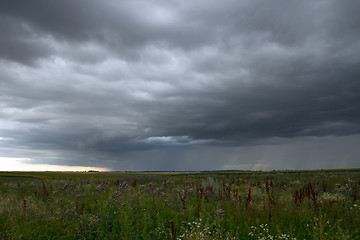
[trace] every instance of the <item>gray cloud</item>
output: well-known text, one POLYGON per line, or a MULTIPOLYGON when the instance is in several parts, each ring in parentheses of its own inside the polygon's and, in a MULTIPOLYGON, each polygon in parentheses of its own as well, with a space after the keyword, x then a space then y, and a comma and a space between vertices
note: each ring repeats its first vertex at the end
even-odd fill
POLYGON ((0 40, 0 58, 21 62, 30 64, 34 60, 42 57, 46 57, 51 54, 51 49, 43 45, 43 40, 45 39, 40 39, 31 27, 26 23, 10 17, 4 16, 0 16, 0 31, 2 32, 2 36, 0 40))
MULTIPOLYGON (((284 166, 278 157, 281 152, 288 155, 307 149, 315 157, 305 156, 311 160, 321 155, 321 164, 303 161, 296 157, 286 163, 289 168, 301 168, 299 162, 308 164, 302 168, 342 166, 335 158, 325 159, 327 148, 319 151, 311 147, 314 138, 324 140, 323 147, 329 138, 334 139, 328 146, 333 148, 340 139, 349 139, 360 134, 360 94, 359 69, 360 55, 358 1, 304 1, 300 2, 277 0, 264 3, 259 1, 225 1, 220 4, 216 1, 109 1, 40 1, 3 1, 0 10, 0 31, 4 33, 0 41, 0 145, 4 156, 30 158, 39 163, 100 166, 116 169, 170 169, 211 168, 243 167, 252 168, 284 166), (263 153, 269 153, 269 157, 258 160, 250 148, 263 153), (243 154, 242 158, 234 157, 243 154)), ((346 157, 343 167, 357 167, 358 151, 348 150, 354 154, 346 157)))

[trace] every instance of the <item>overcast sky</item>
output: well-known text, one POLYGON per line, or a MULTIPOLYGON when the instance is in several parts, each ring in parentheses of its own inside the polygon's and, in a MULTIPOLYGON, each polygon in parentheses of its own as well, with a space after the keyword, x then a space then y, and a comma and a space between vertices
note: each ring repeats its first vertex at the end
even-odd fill
POLYGON ((269 1, 247 0, 148 0, 144 1, 136 0, 63 0, 59 1, 41 0, 26 1, 14 0, 1 0, 0 8, 0 159, 35 164, 100 167, 116 170, 136 170, 295 169, 360 167, 360 0, 339 1, 331 0, 273 0, 269 1))

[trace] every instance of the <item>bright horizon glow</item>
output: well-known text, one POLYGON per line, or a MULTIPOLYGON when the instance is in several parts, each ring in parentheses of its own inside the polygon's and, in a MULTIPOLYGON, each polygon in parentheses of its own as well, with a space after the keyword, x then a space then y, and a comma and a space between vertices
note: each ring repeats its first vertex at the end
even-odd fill
POLYGON ((32 159, 26 158, 18 158, 0 157, 0 171, 87 171, 91 170, 100 171, 111 171, 111 169, 107 168, 92 167, 86 166, 72 166, 61 165, 39 164, 30 164, 25 162, 30 160, 32 159))

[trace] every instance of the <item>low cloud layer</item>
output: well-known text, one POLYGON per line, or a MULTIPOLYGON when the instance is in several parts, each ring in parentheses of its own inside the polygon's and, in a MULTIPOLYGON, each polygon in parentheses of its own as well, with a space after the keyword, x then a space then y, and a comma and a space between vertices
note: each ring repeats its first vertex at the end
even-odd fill
POLYGON ((0 153, 1 157, 30 158, 34 163, 47 164, 103 167, 118 170, 164 170, 242 168, 252 169, 358 167, 360 154, 355 143, 360 136, 360 67, 360 18, 357 10, 360 6, 359 1, 294 1, 276 0, 267 2, 257 1, 174 1, 72 1, 5 1, 1 2, 0 15, 0 30, 3 34, 0 40, 0 153), (308 152, 303 159, 299 157, 299 150, 308 152), (346 150, 349 154, 344 153, 344 142, 348 143, 346 150))

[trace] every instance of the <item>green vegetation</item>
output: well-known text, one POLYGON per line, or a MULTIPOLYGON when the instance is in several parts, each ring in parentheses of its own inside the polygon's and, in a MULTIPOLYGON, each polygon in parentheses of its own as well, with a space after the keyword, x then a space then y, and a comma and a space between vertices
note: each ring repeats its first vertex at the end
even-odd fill
POLYGON ((0 173, 0 239, 360 239, 360 204, 359 200, 360 170, 356 169, 340 170, 263 172, 225 172, 177 173, 68 173, 38 172, 0 173))

